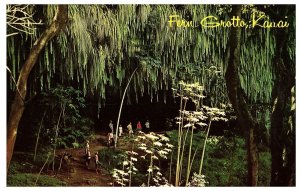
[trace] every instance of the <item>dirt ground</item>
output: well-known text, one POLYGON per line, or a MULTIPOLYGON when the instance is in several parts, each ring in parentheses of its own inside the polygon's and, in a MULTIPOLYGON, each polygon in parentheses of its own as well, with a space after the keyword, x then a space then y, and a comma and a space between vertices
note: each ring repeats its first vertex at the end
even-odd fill
POLYGON ((111 175, 106 170, 101 167, 98 175, 95 170, 95 165, 93 161, 93 157, 95 152, 107 147, 105 144, 105 135, 97 134, 94 140, 90 144, 90 148, 92 156, 91 163, 89 166, 89 170, 85 165, 84 152, 84 148, 62 149, 57 151, 57 154, 60 155, 65 152, 72 155, 70 162, 67 167, 67 169, 62 167, 62 170, 56 176, 61 179, 67 183, 67 186, 112 186, 113 181, 111 175))

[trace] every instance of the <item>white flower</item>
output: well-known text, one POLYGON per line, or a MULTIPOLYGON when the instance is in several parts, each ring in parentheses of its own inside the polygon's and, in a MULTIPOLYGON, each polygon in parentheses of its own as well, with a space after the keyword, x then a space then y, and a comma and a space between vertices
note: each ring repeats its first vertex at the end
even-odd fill
POLYGON ((162 150, 158 151, 158 153, 162 156, 168 154, 166 151, 162 150))
POLYGON ((175 147, 171 144, 166 143, 166 146, 170 148, 171 148, 175 147))
POLYGON ((159 137, 160 137, 162 141, 164 141, 168 142, 169 140, 169 138, 163 135, 159 135, 159 137))
POLYGON ((207 126, 207 124, 202 122, 198 122, 200 123, 195 123, 197 124, 203 127, 203 126, 207 126))
POLYGON ((187 127, 191 127, 192 125, 193 124, 189 123, 183 126, 186 128, 187 127))
POLYGON ((138 148, 145 151, 146 149, 147 151, 147 147, 142 146, 138 147, 138 148))
POLYGON ((180 117, 175 117, 175 120, 181 121, 183 119, 180 117))
POLYGON ((161 143, 157 141, 153 143, 155 146, 161 147, 162 145, 162 143, 161 143))
POLYGON ((146 150, 146 153, 150 154, 154 153, 152 151, 148 150, 146 150))
POLYGON ((204 114, 203 113, 202 111, 201 111, 195 111, 194 114, 199 116, 204 114))
POLYGON ((158 137, 153 135, 154 134, 146 134, 145 136, 149 139, 153 141, 158 139, 158 137))

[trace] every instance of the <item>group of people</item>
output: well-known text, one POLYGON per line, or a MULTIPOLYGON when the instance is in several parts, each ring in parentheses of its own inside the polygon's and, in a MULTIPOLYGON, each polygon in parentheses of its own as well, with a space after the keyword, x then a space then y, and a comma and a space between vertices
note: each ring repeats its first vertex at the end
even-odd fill
MULTIPOLYGON (((85 164, 87 168, 88 170, 89 168, 89 166, 92 158, 90 148, 89 142, 87 139, 85 147, 85 164)), ((95 152, 93 159, 94 159, 95 164, 95 168, 97 175, 100 171, 100 164, 99 159, 98 152, 95 152)))
MULTIPOLYGON (((95 152, 94 156, 92 157, 90 149, 89 141, 87 139, 85 146, 85 164, 88 169, 89 169, 89 166, 92 159, 93 157, 94 162, 96 167, 95 168, 97 175, 100 171, 100 164, 99 159, 98 152, 95 152)), ((110 120, 109 127, 111 131, 107 135, 107 143, 108 147, 109 147, 114 145, 115 138, 114 140, 114 127, 112 121, 113 120, 110 120)), ((132 124, 130 121, 128 125, 127 124, 128 135, 131 136, 134 134, 132 124)), ((136 132, 142 132, 142 125, 140 121, 139 120, 136 126, 136 132)), ((123 129, 122 125, 120 125, 118 131, 118 136, 122 136, 123 134, 123 129)), ((148 119, 145 123, 145 125, 146 129, 150 129, 150 123, 148 119)))
MULTIPOLYGON (((107 134, 107 145, 108 147, 113 146, 115 142, 114 131, 114 126, 112 120, 110 120, 109 125, 108 125, 111 131, 107 134)), ((128 135, 131 136, 132 136, 134 132, 133 129, 132 124, 130 121, 127 126, 128 135)), ((136 132, 142 132, 142 125, 140 121, 139 120, 136 126, 136 132)), ((122 136, 124 132, 123 133, 123 128, 121 124, 120 125, 118 131, 118 136, 120 137, 122 136)), ((145 123, 145 125, 146 129, 150 129, 150 123, 148 119, 145 123)))
MULTIPOLYGON (((112 120, 110 120, 109 127, 111 131, 108 136, 109 140, 112 139, 113 139, 114 127, 113 122, 112 124, 112 120)), ((131 135, 133 134, 133 129, 132 124, 130 121, 129 124, 127 126, 128 134, 131 135)), ((136 130, 137 132, 141 132, 142 130, 142 125, 140 121, 138 121, 136 126, 136 130)), ((123 134, 123 128, 121 124, 120 125, 118 131, 118 136, 122 136, 123 134)), ((150 123, 148 119, 145 123, 145 125, 146 129, 150 129, 150 123)))

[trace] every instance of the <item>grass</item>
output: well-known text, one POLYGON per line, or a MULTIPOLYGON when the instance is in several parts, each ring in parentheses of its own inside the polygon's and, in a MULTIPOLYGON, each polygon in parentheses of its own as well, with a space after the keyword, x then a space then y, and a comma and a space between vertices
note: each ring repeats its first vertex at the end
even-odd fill
POLYGON ((42 154, 37 157, 38 160, 35 162, 32 161, 33 155, 31 154, 26 153, 22 152, 23 153, 15 153, 11 162, 7 178, 7 186, 17 187, 18 186, 23 186, 21 187, 28 186, 66 186, 67 184, 59 179, 57 178, 46 175, 41 174, 36 185, 35 184, 36 179, 42 163, 46 155, 42 154))
MULTIPOLYGON (((8 175, 7 180, 7 186, 23 186, 21 187, 28 186, 35 186, 35 182, 37 177, 37 174, 27 173, 20 173, 18 174, 12 174, 8 175)), ((39 179, 36 186, 66 186, 66 183, 56 178, 46 175, 40 175, 39 179)))

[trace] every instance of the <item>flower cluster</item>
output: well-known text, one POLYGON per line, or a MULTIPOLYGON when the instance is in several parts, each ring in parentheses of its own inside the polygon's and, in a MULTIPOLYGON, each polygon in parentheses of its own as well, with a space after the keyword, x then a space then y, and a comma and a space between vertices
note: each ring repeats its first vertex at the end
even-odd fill
POLYGON ((187 185, 189 187, 205 187, 208 183, 205 179, 205 175, 201 175, 201 174, 194 173, 192 179, 187 185))
POLYGON ((136 173, 138 170, 135 166, 135 162, 139 161, 138 160, 136 156, 139 154, 133 151, 126 151, 125 154, 120 154, 121 156, 119 157, 123 158, 123 161, 121 162, 122 170, 118 169, 113 169, 112 176, 114 178, 115 182, 122 186, 126 186, 131 180, 131 175, 136 173))
POLYGON ((161 172, 161 169, 156 165, 156 161, 160 159, 167 159, 168 154, 172 151, 173 145, 169 144, 169 138, 163 135, 157 134, 156 134, 152 132, 148 134, 142 134, 138 136, 136 140, 139 144, 138 149, 142 151, 142 153, 140 157, 145 160, 149 158, 150 162, 147 170, 148 176, 148 181, 147 186, 150 186, 150 180, 157 186, 159 186, 166 183, 166 179, 165 178, 161 172))

